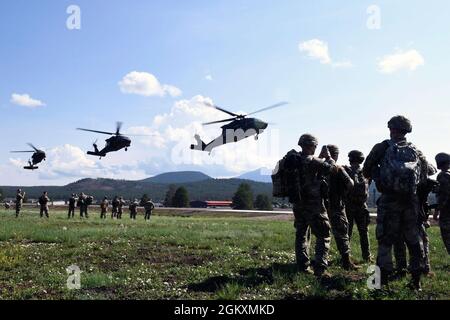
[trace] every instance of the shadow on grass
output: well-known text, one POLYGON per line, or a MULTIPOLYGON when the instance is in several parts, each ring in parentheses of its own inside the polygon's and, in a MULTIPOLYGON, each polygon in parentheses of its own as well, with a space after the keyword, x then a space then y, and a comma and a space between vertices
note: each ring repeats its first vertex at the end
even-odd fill
MULTIPOLYGON (((198 283, 189 284, 187 287, 189 291, 215 293, 231 285, 237 285, 246 288, 251 288, 266 284, 271 286, 276 280, 280 278, 289 283, 293 283, 295 279, 299 274, 296 264, 274 264, 266 268, 251 268, 242 270, 235 276, 220 276, 212 277, 198 283)), ((341 299, 349 299, 352 297, 345 293, 349 285, 354 282, 360 281, 365 277, 357 277, 354 275, 345 275, 341 274, 334 275, 330 278, 325 278, 317 281, 313 275, 304 275, 307 284, 311 282, 316 283, 317 290, 316 295, 308 296, 303 295, 299 296, 293 295, 288 295, 283 298, 285 299, 321 299, 326 298, 326 293, 331 291, 342 292, 341 299)))

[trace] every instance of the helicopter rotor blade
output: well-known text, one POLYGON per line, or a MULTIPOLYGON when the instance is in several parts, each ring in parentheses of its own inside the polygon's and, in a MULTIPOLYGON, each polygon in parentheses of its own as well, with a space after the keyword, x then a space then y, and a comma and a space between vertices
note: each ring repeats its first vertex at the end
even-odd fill
POLYGON ((248 116, 256 114, 262 112, 277 108, 288 104, 288 102, 282 102, 278 103, 274 105, 258 110, 248 114, 246 115, 248 116))
POLYGON ((35 151, 9 151, 12 153, 35 153, 35 151))
POLYGON ((103 134, 108 135, 114 135, 114 133, 110 132, 99 131, 95 130, 85 129, 81 128, 77 128, 77 130, 91 132, 103 134))
POLYGON ((26 143, 37 152, 40 151, 31 143, 26 143))
POLYGON ((216 121, 205 123, 201 124, 205 126, 207 125, 210 125, 220 123, 229 122, 234 120, 237 118, 229 118, 231 119, 227 119, 216 121))
POLYGON ((120 135, 120 131, 122 127, 123 123, 121 122, 117 122, 116 125, 116 133, 114 134, 119 135, 120 135))
POLYGON ((213 105, 207 102, 204 102, 205 105, 209 107, 213 108, 228 114, 235 117, 236 117, 240 116, 236 114, 227 110, 222 108, 215 105, 213 105))

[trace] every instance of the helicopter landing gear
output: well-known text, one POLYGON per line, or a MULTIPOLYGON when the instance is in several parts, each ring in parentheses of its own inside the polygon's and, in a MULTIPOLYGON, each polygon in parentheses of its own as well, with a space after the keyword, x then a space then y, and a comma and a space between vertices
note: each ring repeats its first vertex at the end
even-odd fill
POLYGON ((258 141, 259 139, 259 135, 256 135, 255 137, 255 141, 258 141))

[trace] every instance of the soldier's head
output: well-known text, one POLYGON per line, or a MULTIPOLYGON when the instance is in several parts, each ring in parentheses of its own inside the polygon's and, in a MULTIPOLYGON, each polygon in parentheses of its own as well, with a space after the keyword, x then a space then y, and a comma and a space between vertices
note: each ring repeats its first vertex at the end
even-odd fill
POLYGON ((105 200, 109 199, 105 196, 104 199, 105 200))
POLYGON ((23 190, 19 189, 18 188, 17 193, 21 193, 22 191, 23 190))
POLYGON ((446 153, 439 153, 436 157, 435 159, 437 164, 438 169, 441 170, 445 171, 449 169, 450 167, 450 154, 446 153))
POLYGON ((390 129, 390 133, 391 139, 400 139, 404 138, 407 134, 412 132, 412 125, 410 120, 403 116, 394 116, 388 123, 388 128, 390 129))
POLYGON ((338 161, 340 151, 339 150, 338 146, 330 144, 331 145, 327 145, 327 147, 333 160, 336 161, 338 161))
POLYGON ((352 150, 348 155, 350 164, 353 165, 360 165, 364 162, 365 158, 364 154, 360 151, 356 150, 352 150))
POLYGON ((82 196, 82 197, 86 195, 82 192, 81 192, 80 196, 82 196))
POLYGON ((72 196, 73 197, 75 197, 77 195, 73 193, 72 196))
POLYGON ((48 195, 48 193, 49 192, 45 191, 43 193, 44 196, 48 195))
POLYGON ((314 155, 315 152, 318 144, 318 142, 317 138, 310 134, 305 134, 300 137, 298 144, 302 149, 302 152, 308 155, 314 155))

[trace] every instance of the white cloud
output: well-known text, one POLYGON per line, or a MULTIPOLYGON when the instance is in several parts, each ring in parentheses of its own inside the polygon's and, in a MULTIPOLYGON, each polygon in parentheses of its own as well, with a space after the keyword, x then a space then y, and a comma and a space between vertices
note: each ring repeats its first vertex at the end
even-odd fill
POLYGON ((334 62, 330 55, 329 50, 328 44, 322 40, 316 39, 311 40, 299 43, 299 48, 300 52, 305 53, 311 58, 315 60, 319 60, 321 64, 331 65, 332 67, 339 68, 344 68, 353 67, 352 63, 348 61, 338 62, 334 62))
POLYGON ((390 74, 402 70, 407 70, 412 71, 416 70, 419 66, 423 66, 425 63, 423 56, 416 50, 409 50, 405 52, 398 50, 396 53, 389 55, 384 56, 378 63, 379 71, 385 74, 390 74))
POLYGON ((45 106, 45 105, 46 104, 39 100, 34 99, 28 94, 21 94, 13 93, 11 97, 11 98, 10 102, 16 105, 31 108, 35 108, 45 106))
POLYGON ((135 94, 145 96, 158 96, 162 97, 168 94, 173 97, 181 96, 182 92, 179 88, 171 85, 162 85, 156 77, 152 74, 145 72, 134 71, 129 73, 119 82, 119 86, 122 93, 129 94, 135 94))
POLYGON ((212 75, 209 74, 205 76, 205 79, 208 81, 212 81, 213 79, 212 75))

